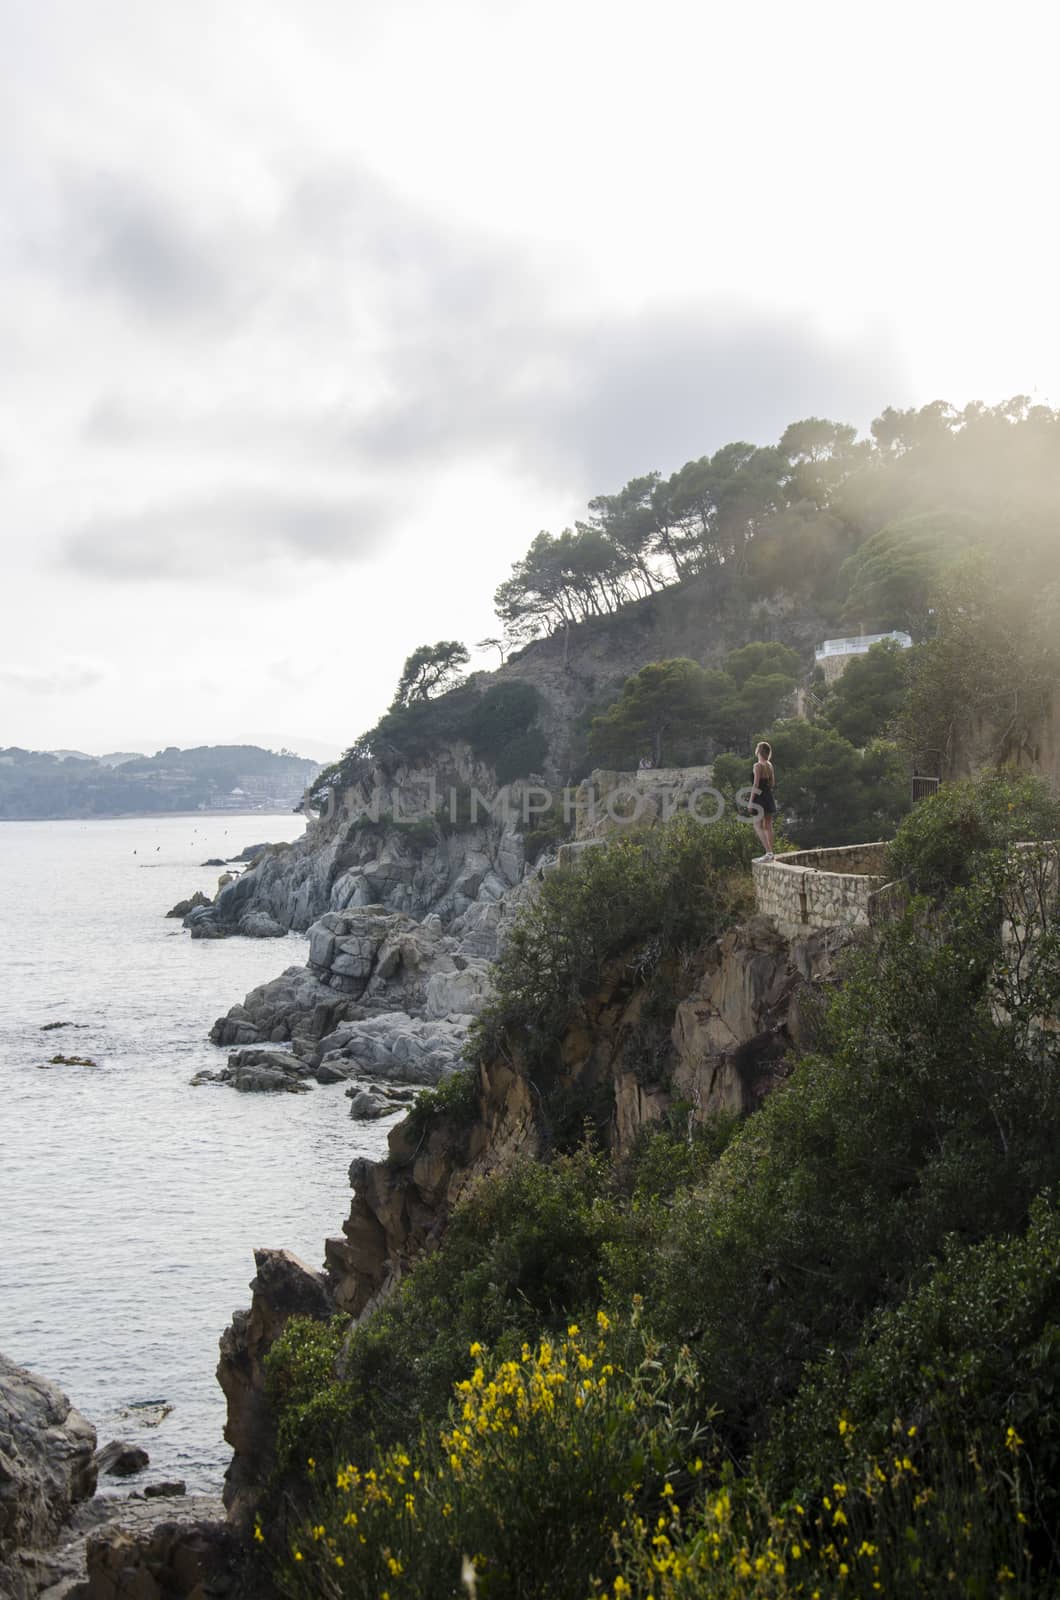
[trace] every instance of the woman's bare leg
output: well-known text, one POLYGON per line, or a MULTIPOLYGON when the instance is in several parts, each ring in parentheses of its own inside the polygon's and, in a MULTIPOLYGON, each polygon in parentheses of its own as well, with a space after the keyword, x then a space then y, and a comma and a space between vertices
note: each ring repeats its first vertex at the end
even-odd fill
POLYGON ((774 853, 774 824, 772 815, 768 815, 763 818, 762 827, 766 851, 771 854, 774 853))

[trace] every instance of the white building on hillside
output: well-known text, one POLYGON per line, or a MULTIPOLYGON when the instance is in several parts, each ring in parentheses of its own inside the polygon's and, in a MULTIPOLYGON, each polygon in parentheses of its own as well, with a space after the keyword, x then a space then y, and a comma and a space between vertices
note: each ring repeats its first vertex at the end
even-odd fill
POLYGON ((885 640, 894 640, 903 649, 911 648, 913 643, 911 636, 907 632, 894 631, 885 633, 826 640, 815 651, 816 664, 822 669, 826 683, 830 683, 839 677, 853 658, 866 654, 872 646, 885 640))

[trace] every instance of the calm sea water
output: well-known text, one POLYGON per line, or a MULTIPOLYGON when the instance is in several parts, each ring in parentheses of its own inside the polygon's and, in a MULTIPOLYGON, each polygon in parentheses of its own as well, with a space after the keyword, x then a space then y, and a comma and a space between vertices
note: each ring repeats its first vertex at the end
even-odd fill
POLYGON ((0 1351, 58 1383, 96 1426, 102 1444, 112 1437, 136 1439, 152 1456, 146 1479, 182 1476, 191 1490, 217 1489, 230 1452, 222 1439, 224 1400, 214 1378, 218 1338, 233 1309, 248 1303, 255 1245, 286 1246, 317 1267, 326 1234, 338 1232, 349 1203, 347 1168, 354 1154, 380 1155, 386 1128, 351 1122, 342 1085, 315 1088, 306 1095, 241 1095, 225 1087, 189 1087, 196 1070, 221 1065, 225 1055, 206 1041, 211 1022, 255 985, 306 959, 304 939, 194 941, 163 913, 196 888, 213 892, 219 869, 200 867, 207 857, 229 857, 248 844, 296 837, 304 824, 295 816, 228 816, 0 824, 0 1351), (160 1399, 174 1408, 158 1427, 147 1427, 140 1404, 160 1399), (41 1066, 55 1053, 90 1057, 96 1066, 41 1066), (41 1025, 56 1019, 80 1025, 44 1033, 41 1025))

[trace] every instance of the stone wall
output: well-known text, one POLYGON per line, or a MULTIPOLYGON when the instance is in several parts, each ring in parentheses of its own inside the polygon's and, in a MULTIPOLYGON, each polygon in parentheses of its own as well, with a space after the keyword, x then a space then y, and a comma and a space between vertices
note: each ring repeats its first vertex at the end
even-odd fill
POLYGON ((794 852, 769 861, 755 860, 752 868, 758 912, 772 918, 780 934, 794 939, 810 930, 837 927, 869 927, 876 919, 876 907, 884 902, 881 893, 887 886, 883 869, 887 845, 880 843, 794 852))

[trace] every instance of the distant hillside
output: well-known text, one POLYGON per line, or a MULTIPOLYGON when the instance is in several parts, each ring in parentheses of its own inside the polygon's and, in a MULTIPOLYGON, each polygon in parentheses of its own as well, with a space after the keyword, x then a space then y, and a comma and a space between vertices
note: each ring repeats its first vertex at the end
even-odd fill
POLYGON ((130 754, 114 767, 112 758, 97 758, 62 752, 34 752, 15 747, 0 750, 0 818, 11 820, 84 818, 197 810, 272 810, 293 808, 320 769, 317 763, 285 751, 279 753, 248 745, 227 745, 181 750, 172 746, 150 757, 130 754))

